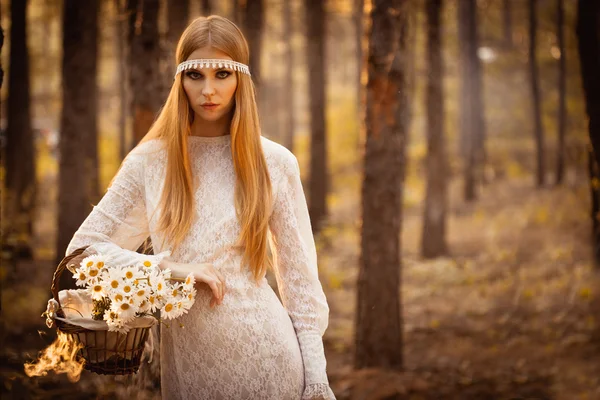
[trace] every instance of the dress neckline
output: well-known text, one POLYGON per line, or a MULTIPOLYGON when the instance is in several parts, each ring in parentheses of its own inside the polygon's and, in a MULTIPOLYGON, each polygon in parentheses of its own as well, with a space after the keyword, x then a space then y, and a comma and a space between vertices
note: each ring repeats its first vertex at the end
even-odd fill
POLYGON ((231 137, 232 136, 229 134, 217 136, 212 137, 200 136, 188 135, 188 137, 191 141, 205 143, 224 143, 229 142, 231 138, 231 137))

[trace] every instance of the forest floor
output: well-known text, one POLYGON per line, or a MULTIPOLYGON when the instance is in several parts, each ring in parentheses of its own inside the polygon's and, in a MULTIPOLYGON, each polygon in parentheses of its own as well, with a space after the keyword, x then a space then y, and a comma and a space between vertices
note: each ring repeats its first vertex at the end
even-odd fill
MULTIPOLYGON (((338 399, 482 400, 505 399, 553 399, 557 400, 600 399, 600 273, 592 268, 588 193, 586 184, 536 190, 530 179, 513 179, 495 182, 484 189, 479 200, 470 205, 458 200, 458 187, 453 185, 447 238, 451 256, 428 261, 419 258, 422 210, 417 206, 407 207, 404 212, 402 247, 403 270, 404 370, 400 372, 373 370, 352 371, 355 295, 360 241, 358 220, 359 200, 356 195, 335 205, 330 222, 318 239, 321 278, 331 307, 330 324, 325 336, 330 383, 338 399)), ((114 378, 84 373, 78 383, 70 383, 64 375, 29 378, 23 373, 23 362, 32 360, 40 349, 55 339, 54 330, 47 329, 40 315, 45 308, 54 267, 51 262, 38 261, 19 264, 15 272, 7 271, 12 280, 2 288, 2 345, 1 351, 2 398, 26 399, 33 398, 85 399, 110 397, 147 399, 158 398, 156 375, 114 378)), ((48 246, 52 241, 52 209, 40 210, 39 221, 49 221, 38 230, 39 246, 48 246)))

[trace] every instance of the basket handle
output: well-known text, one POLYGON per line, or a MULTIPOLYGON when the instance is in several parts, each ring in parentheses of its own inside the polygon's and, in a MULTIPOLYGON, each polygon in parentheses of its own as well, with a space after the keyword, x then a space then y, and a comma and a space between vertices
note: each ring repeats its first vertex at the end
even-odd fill
POLYGON ((72 259, 82 254, 86 250, 88 246, 84 246, 75 250, 70 254, 62 259, 62 260, 56 269, 53 276, 52 281, 51 290, 53 298, 57 301, 59 307, 57 311, 57 315, 64 318, 65 316, 62 310, 58 294, 59 290, 59 284, 62 273, 72 259))

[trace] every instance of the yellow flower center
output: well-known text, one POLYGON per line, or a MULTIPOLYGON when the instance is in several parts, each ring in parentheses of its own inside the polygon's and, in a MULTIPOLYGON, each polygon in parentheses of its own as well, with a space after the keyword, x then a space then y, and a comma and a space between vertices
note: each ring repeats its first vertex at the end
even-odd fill
POLYGON ((160 290, 158 291, 162 290, 163 286, 162 287, 162 283, 158 283, 157 286, 157 290, 160 290))
POLYGON ((144 261, 143 265, 146 267, 151 267, 152 265, 153 264, 149 261, 144 261))
POLYGON ((81 280, 85 280, 86 279, 86 275, 84 273, 80 273, 79 275, 79 279, 81 280))
POLYGON ((87 261, 89 262, 85 265, 88 267, 89 267, 93 266, 93 262, 91 261, 87 261))
POLYGON ((94 269, 92 269, 89 271, 89 275, 93 277, 97 276, 98 274, 98 270, 94 269))
POLYGON ((123 299, 122 295, 118 294, 115 295, 115 300, 118 301, 122 301, 123 299))
POLYGON ((131 287, 130 286, 126 286, 123 288, 124 292, 129 293, 131 291, 131 287))
POLYGON ((133 273, 131 271, 127 271, 126 276, 128 279, 134 278, 133 277, 133 273))
POLYGON ((189 295, 188 293, 188 297, 191 301, 193 298, 193 296, 191 293, 189 295))
POLYGON ((93 287, 93 291, 97 293, 102 291, 102 286, 98 285, 96 285, 93 287))
POLYGON ((190 284, 191 282, 191 278, 189 277, 187 277, 185 282, 186 284, 190 284))
POLYGON ((155 300, 155 297, 154 296, 150 296, 149 299, 148 299, 151 304, 154 304, 155 300))
POLYGON ((165 311, 168 312, 172 311, 173 307, 173 305, 169 303, 169 305, 168 303, 165 307, 165 311))
POLYGON ((111 287, 116 289, 117 287, 118 289, 119 284, 120 283, 116 280, 112 280, 111 283, 111 287))
POLYGON ((137 293, 137 295, 141 297, 145 295, 145 290, 139 290, 137 293))
POLYGON ((98 262, 97 266, 98 268, 102 268, 104 266, 104 262, 100 261, 101 262, 98 262))
POLYGON ((178 292, 177 288, 176 290, 175 288, 173 291, 173 296, 177 296, 178 292))
POLYGON ((130 307, 128 303, 122 303, 120 306, 121 310, 128 310, 130 307))

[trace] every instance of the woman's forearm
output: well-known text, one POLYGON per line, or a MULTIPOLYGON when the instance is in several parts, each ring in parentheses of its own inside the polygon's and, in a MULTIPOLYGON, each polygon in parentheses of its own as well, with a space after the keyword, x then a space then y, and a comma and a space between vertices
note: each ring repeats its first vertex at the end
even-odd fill
POLYGON ((179 263, 167 259, 163 259, 159 265, 161 270, 167 269, 171 269, 171 275, 173 278, 184 279, 187 277, 190 272, 192 272, 189 264, 179 263))

